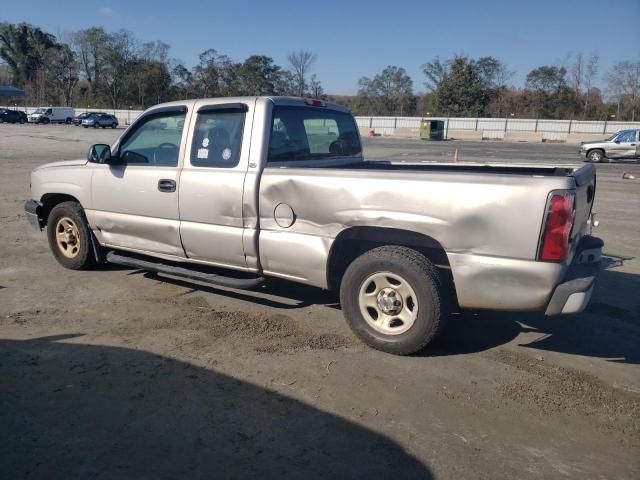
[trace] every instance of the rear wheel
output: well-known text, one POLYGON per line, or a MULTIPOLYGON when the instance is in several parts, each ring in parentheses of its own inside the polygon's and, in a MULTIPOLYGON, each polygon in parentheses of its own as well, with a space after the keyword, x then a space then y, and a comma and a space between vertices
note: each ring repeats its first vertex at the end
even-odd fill
POLYGON ((50 123, 50 119, 46 117, 42 120, 42 123, 46 125, 50 123))
POLYGON ((446 293, 437 271, 428 259, 418 252, 409 248, 396 246, 383 246, 365 253, 351 263, 342 280, 340 292, 341 305, 347 322, 354 333, 366 344, 376 349, 392 354, 405 355, 417 352, 431 342, 442 329, 448 314, 446 293))
POLYGON ((587 156, 590 162, 598 163, 602 162, 604 158, 604 154, 603 150, 598 149, 594 149, 589 152, 587 156))
POLYGON ((117 125, 116 123, 112 123, 111 126, 112 129, 114 129, 118 126, 117 125))
POLYGON ((54 256, 58 262, 66 268, 76 270, 87 269, 94 265, 95 261, 91 243, 91 233, 83 211, 80 205, 76 202, 69 201, 58 204, 50 212, 47 222, 47 235, 50 247, 54 256))

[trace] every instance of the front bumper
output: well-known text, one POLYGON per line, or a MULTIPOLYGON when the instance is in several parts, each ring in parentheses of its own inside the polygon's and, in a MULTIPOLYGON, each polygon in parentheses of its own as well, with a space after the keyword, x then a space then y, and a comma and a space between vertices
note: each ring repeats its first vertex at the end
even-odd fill
POLYGON ((25 203, 24 207, 26 214, 27 219, 32 227, 38 231, 42 230, 43 226, 43 221, 41 217, 41 211, 42 205, 38 202, 34 200, 29 200, 25 203))
POLYGON ((600 269, 600 261, 601 251, 604 244, 600 238, 585 235, 581 240, 580 244, 574 256, 574 260, 567 270, 563 282, 556 286, 544 314, 549 316, 554 315, 576 313, 582 312, 589 304, 594 288, 597 275, 600 269))

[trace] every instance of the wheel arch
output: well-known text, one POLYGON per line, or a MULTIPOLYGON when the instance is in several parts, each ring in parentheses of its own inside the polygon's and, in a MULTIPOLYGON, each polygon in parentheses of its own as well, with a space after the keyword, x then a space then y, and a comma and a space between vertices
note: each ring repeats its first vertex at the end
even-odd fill
POLYGON ((69 201, 73 201, 77 203, 82 207, 81 202, 75 197, 73 195, 61 193, 47 193, 41 196, 40 202, 41 204, 40 215, 42 222, 42 227, 46 226, 50 212, 55 206, 61 203, 69 201))
POLYGON ((428 259, 440 270, 450 272, 449 260, 445 250, 441 243, 432 237, 415 231, 384 227, 359 226, 345 229, 336 237, 331 246, 327 262, 326 274, 328 287, 333 290, 339 289, 341 280, 348 266, 355 258, 372 249, 385 245, 393 245, 411 248, 421 253, 428 259))

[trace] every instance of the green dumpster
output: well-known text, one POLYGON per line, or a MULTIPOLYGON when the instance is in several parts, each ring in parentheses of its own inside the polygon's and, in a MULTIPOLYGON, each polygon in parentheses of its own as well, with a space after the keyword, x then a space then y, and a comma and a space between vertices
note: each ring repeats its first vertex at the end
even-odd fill
POLYGON ((440 120, 422 120, 420 124, 420 138, 424 140, 444 140, 444 121, 440 120))

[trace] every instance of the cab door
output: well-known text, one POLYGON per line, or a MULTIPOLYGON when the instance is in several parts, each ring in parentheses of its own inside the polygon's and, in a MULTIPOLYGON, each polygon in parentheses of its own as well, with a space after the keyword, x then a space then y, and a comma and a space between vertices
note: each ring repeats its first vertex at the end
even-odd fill
POLYGON ((186 134, 187 107, 182 105, 157 108, 146 113, 135 122, 112 149, 117 162, 110 164, 93 164, 91 195, 91 208, 85 211, 98 239, 102 244, 122 249, 184 257, 179 233, 178 188, 181 160, 185 150, 186 134))
POLYGON ((191 129, 190 142, 180 176, 179 197, 180 223, 180 235, 185 253, 188 258, 219 266, 243 270, 253 269, 247 264, 243 242, 244 225, 243 210, 244 184, 248 166, 254 102, 240 103, 234 101, 213 103, 204 100, 196 102, 191 129))
POLYGON ((610 148, 606 154, 611 158, 632 158, 636 156, 636 149, 638 145, 637 138, 638 131, 634 130, 626 130, 620 132, 613 141, 610 148))

